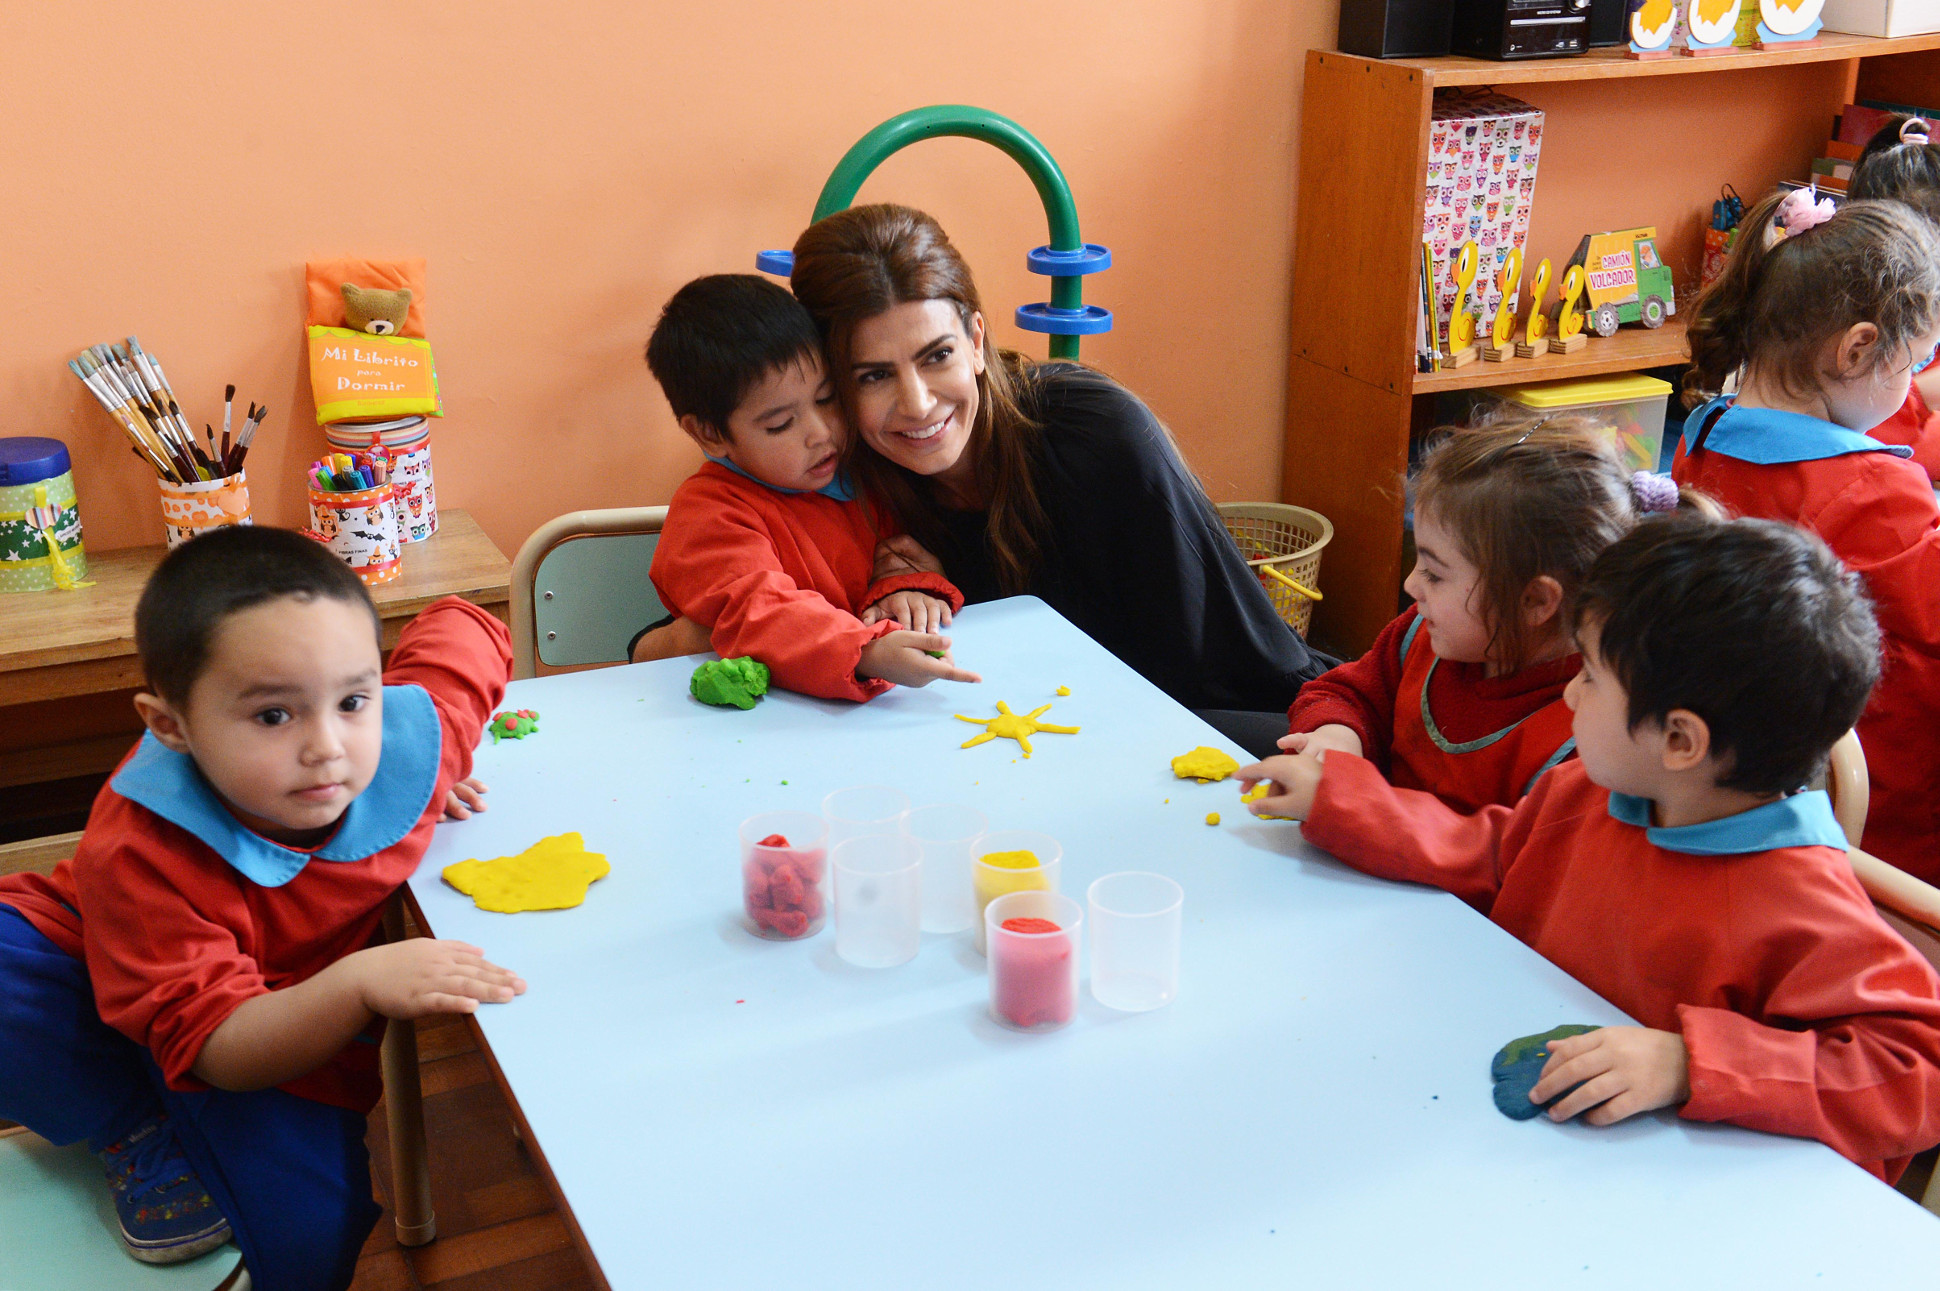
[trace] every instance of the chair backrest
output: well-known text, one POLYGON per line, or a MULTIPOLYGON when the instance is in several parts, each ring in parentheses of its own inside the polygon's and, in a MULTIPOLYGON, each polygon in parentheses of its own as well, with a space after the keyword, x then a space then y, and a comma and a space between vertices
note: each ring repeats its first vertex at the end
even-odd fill
POLYGON ((34 1288, 38 1291, 241 1291, 249 1285, 238 1250, 231 1244, 180 1265, 154 1266, 136 1262, 123 1250, 111 1199, 99 1161, 80 1143, 60 1149, 28 1131, 16 1129, 0 1132, 0 1288, 34 1288))
POLYGON ((647 573, 666 513, 665 506, 578 511, 559 516, 539 527, 521 547, 511 567, 510 596, 515 678, 537 676, 542 668, 559 669, 626 662, 627 645, 637 631, 666 613, 647 573))

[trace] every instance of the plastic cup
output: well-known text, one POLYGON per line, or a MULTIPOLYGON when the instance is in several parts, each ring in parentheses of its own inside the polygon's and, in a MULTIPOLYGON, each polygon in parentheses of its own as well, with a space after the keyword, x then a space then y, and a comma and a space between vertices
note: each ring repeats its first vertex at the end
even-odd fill
POLYGON ((1119 1011, 1146 1011, 1165 1006, 1176 997, 1178 987, 1183 893, 1181 886, 1170 878, 1151 872, 1123 872, 1096 879, 1086 891, 1091 925, 1091 992, 1100 1003, 1119 1011))
POLYGON ((901 835, 869 835, 841 842, 831 851, 835 889, 836 954, 858 967, 881 968, 903 964, 914 958, 921 946, 922 848, 915 840, 901 835))
POLYGON ((1075 1015, 1078 990, 1080 947, 1084 917, 1083 908, 1071 897, 1043 890, 1009 892, 990 901, 983 916, 989 950, 990 1015, 1003 1026, 1022 1031, 1053 1030, 1067 1025, 1075 1015))
POLYGON ((744 908, 753 933, 770 940, 793 940, 815 935, 825 924, 827 903, 827 824, 819 815, 795 810, 760 813, 744 820, 738 829, 744 886, 744 908))
POLYGON ((829 826, 829 841, 832 846, 857 837, 900 834, 903 817, 909 809, 908 797, 900 791, 886 786, 866 785, 834 791, 823 798, 822 813, 829 826))
POLYGON ((986 833, 973 849, 972 886, 976 909, 975 947, 979 954, 987 953, 985 911, 995 898, 1011 892, 1030 890, 1058 892, 1061 848, 1055 839, 1035 831, 1005 830, 986 833))
POLYGON ((971 807, 949 804, 934 804, 912 809, 904 819, 904 832, 922 849, 922 931, 943 934, 960 932, 972 927, 979 915, 972 885, 972 858, 989 823, 983 813, 971 807))

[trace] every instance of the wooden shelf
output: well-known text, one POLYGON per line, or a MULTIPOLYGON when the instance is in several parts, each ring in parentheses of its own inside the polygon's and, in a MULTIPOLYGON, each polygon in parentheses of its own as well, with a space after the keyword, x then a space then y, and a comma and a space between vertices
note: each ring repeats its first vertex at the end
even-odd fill
POLYGON ((1512 358, 1497 364, 1478 360, 1463 367, 1414 376, 1413 393, 1420 394, 1587 376, 1681 363, 1687 358, 1684 319, 1672 318, 1656 330, 1626 326, 1606 340, 1591 333, 1586 347, 1574 354, 1545 354, 1529 359, 1512 358))
POLYGON ((1597 49, 1581 55, 1560 58, 1498 61, 1461 56, 1366 61, 1416 69, 1434 86, 1490 85, 1499 86, 1545 82, 1694 74, 1801 63, 1836 61, 1940 49, 1940 33, 1890 38, 1824 32, 1814 41, 1792 49, 1744 49, 1732 53, 1697 57, 1679 55, 1658 59, 1630 59, 1622 47, 1597 49))

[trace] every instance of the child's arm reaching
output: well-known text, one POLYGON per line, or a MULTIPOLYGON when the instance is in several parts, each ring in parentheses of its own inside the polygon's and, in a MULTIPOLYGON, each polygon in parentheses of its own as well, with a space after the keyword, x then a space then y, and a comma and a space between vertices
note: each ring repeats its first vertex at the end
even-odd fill
POLYGON ((464 943, 419 938, 370 948, 348 955, 301 983, 245 999, 205 1040, 191 1070, 198 1079, 223 1090, 246 1091, 274 1087, 309 1073, 331 1059, 377 1016, 407 1020, 437 1014, 475 1012, 480 1002, 507 1002, 527 988, 523 979, 485 960, 481 951, 464 943))
MULTIPOLYGON (((1367 759, 1383 770, 1387 770, 1403 661, 1401 645, 1410 626, 1420 620, 1412 608, 1388 624, 1361 658, 1335 667, 1303 686, 1289 710, 1289 723, 1294 733, 1278 742, 1289 753, 1315 753, 1322 748, 1339 749, 1367 759)), ((1415 640, 1413 649, 1429 649, 1427 640, 1415 640)))

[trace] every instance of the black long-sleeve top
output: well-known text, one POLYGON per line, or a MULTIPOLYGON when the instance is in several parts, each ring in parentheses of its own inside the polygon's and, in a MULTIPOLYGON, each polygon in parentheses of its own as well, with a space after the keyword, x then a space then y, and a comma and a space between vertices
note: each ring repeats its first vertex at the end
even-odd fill
MULTIPOLYGON (((1073 363, 1038 365, 1032 376, 1035 409, 1042 425, 1035 483, 1047 523, 1028 589, 1182 705, 1199 709, 1284 710, 1302 685, 1337 662, 1309 648, 1280 617, 1152 412, 1128 390, 1101 374, 1073 363)), ((941 532, 936 554, 969 603, 1002 597, 986 540, 986 512, 940 509, 941 532)))

